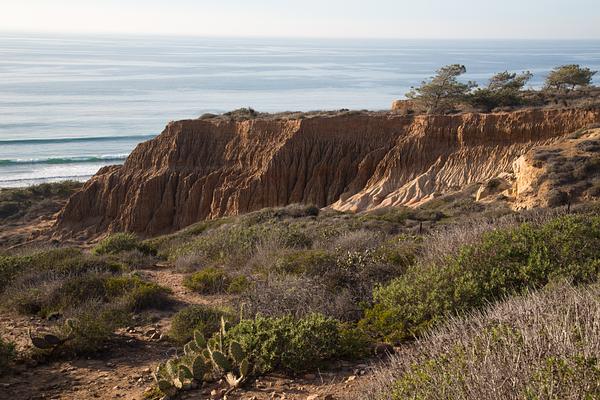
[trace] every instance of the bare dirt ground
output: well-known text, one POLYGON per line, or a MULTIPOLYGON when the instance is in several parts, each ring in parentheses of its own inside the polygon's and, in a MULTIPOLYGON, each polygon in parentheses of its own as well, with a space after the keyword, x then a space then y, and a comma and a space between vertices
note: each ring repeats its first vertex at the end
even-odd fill
MULTIPOLYGON (((190 304, 217 304, 224 299, 204 297, 189 291, 182 284, 183 276, 166 267, 155 267, 139 270, 149 279, 173 290, 173 296, 178 303, 173 310, 151 313, 152 323, 141 323, 116 332, 106 351, 97 357, 38 364, 31 361, 21 360, 12 374, 0 378, 0 399, 143 399, 145 391, 151 387, 153 382, 152 373, 158 363, 176 354, 180 347, 167 340, 151 339, 151 334, 155 332, 164 333, 168 331, 170 319, 177 309, 190 304)), ((368 374, 369 366, 341 362, 335 369, 292 378, 276 374, 260 378, 243 389, 227 395, 227 399, 342 399, 352 392, 368 374)), ((43 330, 49 322, 36 318, 29 318, 17 315, 5 315, 0 318, 0 333, 3 337, 16 343, 19 350, 27 352, 31 347, 27 331, 30 327, 34 331, 43 330)), ((222 399, 227 386, 224 382, 217 382, 180 395, 180 399, 222 399)))

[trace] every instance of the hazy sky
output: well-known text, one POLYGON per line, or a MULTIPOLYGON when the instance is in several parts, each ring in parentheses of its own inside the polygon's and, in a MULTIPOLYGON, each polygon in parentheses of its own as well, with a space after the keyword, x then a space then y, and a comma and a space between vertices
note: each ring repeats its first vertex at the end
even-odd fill
POLYGON ((0 30, 23 31, 133 33, 146 33, 223 36, 335 37, 454 38, 600 38, 600 0, 346 0, 110 0, 0 0, 0 30))

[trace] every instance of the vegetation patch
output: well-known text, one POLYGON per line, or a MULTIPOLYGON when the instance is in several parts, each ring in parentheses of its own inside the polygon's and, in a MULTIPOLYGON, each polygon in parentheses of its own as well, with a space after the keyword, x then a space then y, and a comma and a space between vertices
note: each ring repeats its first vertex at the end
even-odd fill
POLYGON ((157 250, 149 244, 141 242, 136 235, 129 233, 117 233, 108 236, 99 243, 94 249, 94 253, 99 255, 112 254, 117 254, 128 251, 136 250, 147 255, 157 255, 157 250))
POLYGON ((213 267, 209 267, 188 276, 184 279, 184 285, 188 288, 203 294, 212 294, 225 293, 230 285, 232 281, 231 277, 223 270, 213 267))
POLYGON ((171 323, 171 328, 169 332, 169 336, 179 343, 182 344, 192 339, 194 332, 198 331, 206 337, 210 337, 214 332, 218 331, 221 318, 232 319, 231 314, 226 311, 202 305, 193 305, 182 309, 173 316, 171 323))
POLYGON ((589 287, 575 287, 563 281, 541 291, 506 300, 482 312, 449 321, 435 329, 413 346, 408 347, 400 354, 392 356, 390 362, 380 368, 357 397, 361 398, 410 399, 438 399, 442 398, 471 399, 594 399, 600 395, 600 364, 597 355, 600 350, 598 339, 598 310, 600 294, 597 283, 589 287))
POLYGON ((295 319, 289 316, 274 318, 258 316, 254 319, 242 321, 227 332, 226 341, 234 341, 239 342, 260 375, 275 370, 283 370, 296 373, 309 370, 314 370, 326 366, 329 362, 341 359, 352 359, 363 356, 369 351, 370 340, 357 331, 346 331, 339 321, 317 314, 313 314, 300 319, 295 319))
POLYGON ((494 301, 530 288, 541 288, 554 278, 567 278, 577 284, 591 282, 596 279, 600 264, 598 249, 600 245, 600 218, 596 215, 574 215, 557 218, 540 226, 524 224, 516 228, 501 230, 484 234, 479 243, 462 247, 458 253, 440 262, 429 264, 418 264, 410 267, 405 274, 374 291, 375 305, 367 311, 360 325, 375 335, 381 335, 392 341, 404 340, 421 335, 448 316, 480 308, 494 301))

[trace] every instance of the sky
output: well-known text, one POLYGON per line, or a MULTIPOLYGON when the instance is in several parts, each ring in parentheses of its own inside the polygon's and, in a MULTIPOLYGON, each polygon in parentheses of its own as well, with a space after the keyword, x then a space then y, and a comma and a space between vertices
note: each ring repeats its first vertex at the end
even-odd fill
POLYGON ((0 31, 15 31, 70 33, 108 33, 231 36, 353 38, 434 38, 581 39, 600 39, 600 0, 332 0, 57 0, 0 0, 0 31))

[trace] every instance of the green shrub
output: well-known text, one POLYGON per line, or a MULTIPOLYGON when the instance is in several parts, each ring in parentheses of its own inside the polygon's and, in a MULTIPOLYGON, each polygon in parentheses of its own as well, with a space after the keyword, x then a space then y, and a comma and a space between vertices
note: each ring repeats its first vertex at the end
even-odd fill
POLYGON ((463 247, 456 256, 449 257, 438 265, 417 265, 410 267, 404 275, 392 281, 389 285, 374 290, 375 305, 367 311, 360 325, 374 334, 382 335, 391 340, 401 340, 420 335, 448 315, 459 313, 482 307, 491 302, 527 288, 540 288, 553 278, 562 277, 572 280, 575 284, 594 281, 600 268, 600 256, 597 249, 600 245, 600 216, 579 215, 558 218, 538 227, 524 224, 517 228, 492 232, 484 235, 480 243, 463 247))
POLYGON ((184 286, 190 289, 203 294, 211 294, 224 293, 231 283, 231 277, 223 271, 217 268, 209 267, 188 276, 184 279, 184 286))
POLYGON ((97 299, 104 301, 108 300, 105 284, 108 278, 102 275, 93 273, 83 275, 66 277, 59 284, 46 298, 41 298, 41 308, 46 315, 51 312, 60 311, 70 307, 76 307, 91 300, 97 299))
POLYGON ((163 309, 171 304, 171 300, 170 295, 172 291, 157 284, 150 282, 146 282, 136 276, 120 276, 108 278, 105 283, 106 290, 108 298, 117 297, 122 297, 130 310, 135 311, 139 311, 152 308, 159 309, 163 309))
POLYGON ((64 337, 70 336, 73 338, 66 342, 62 351, 79 355, 93 353, 103 350, 117 328, 127 326, 130 322, 130 314, 123 305, 116 303, 111 303, 107 304, 95 300, 91 300, 69 313, 69 316, 75 320, 75 329, 71 332, 66 323, 60 327, 61 332, 59 336, 64 337))
POLYGON ((314 250, 297 250, 286 253, 276 261, 275 268, 278 272, 298 274, 318 274, 325 270, 329 266, 334 265, 336 261, 335 255, 331 254, 324 250, 316 249, 314 250))
POLYGON ((227 294, 240 294, 246 291, 251 285, 251 284, 247 277, 242 275, 238 275, 232 279, 227 288, 227 294))
POLYGON ((205 337, 210 337, 214 332, 218 331, 221 317, 228 319, 232 318, 228 312, 203 305, 192 305, 181 310, 174 315, 171 322, 171 327, 168 335, 179 343, 184 343, 190 340, 193 336, 193 332, 197 330, 201 331, 205 337))
POLYGON ((5 341, 0 336, 0 376, 9 370, 10 366, 13 361, 15 357, 15 346, 13 343, 5 341))
POLYGON ((226 341, 236 341, 240 343, 255 366, 255 370, 260 374, 279 369, 291 372, 299 372, 316 369, 325 366, 330 362, 342 358, 352 358, 364 354, 363 349, 357 348, 360 341, 350 340, 348 333, 337 320, 325 317, 318 314, 314 314, 297 320, 289 316, 273 318, 259 316, 251 320, 244 320, 229 330, 226 335, 226 341))
POLYGON ((446 321, 413 345, 403 347, 403 351, 391 356, 371 377, 357 394, 356 398, 383 399, 519 399, 527 400, 598 399, 600 394, 600 343, 597 339, 600 331, 600 288, 598 284, 574 286, 560 280, 540 290, 509 298, 483 310, 446 321))
POLYGON ((17 278, 25 276, 32 278, 42 277, 44 274, 57 275, 78 275, 90 271, 115 273, 120 271, 120 265, 106 260, 102 258, 90 256, 85 254, 80 250, 75 248, 58 248, 56 249, 37 251, 27 255, 13 256, 0 256, 0 291, 11 285, 17 278))
POLYGON ((156 255, 157 251, 154 247, 140 241, 137 236, 131 233, 117 233, 108 236, 99 243, 93 250, 95 254, 103 255, 104 254, 118 254, 127 251, 137 250, 146 255, 156 255))
POLYGON ((171 291, 154 283, 146 282, 135 276, 120 276, 92 271, 79 275, 70 275, 54 277, 45 284, 41 284, 37 286, 30 285, 10 292, 10 296, 7 300, 7 304, 22 314, 38 314, 42 316, 46 316, 54 312, 63 312, 68 309, 77 307, 92 300, 97 300, 105 303, 120 302, 124 304, 128 311, 139 311, 150 308, 160 309, 169 305, 171 291))

